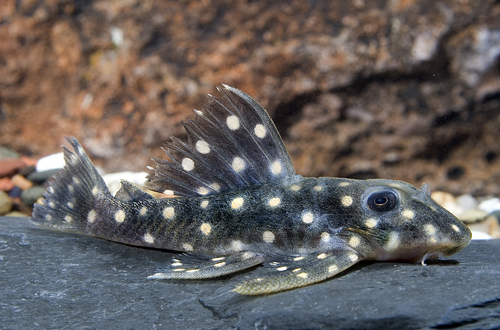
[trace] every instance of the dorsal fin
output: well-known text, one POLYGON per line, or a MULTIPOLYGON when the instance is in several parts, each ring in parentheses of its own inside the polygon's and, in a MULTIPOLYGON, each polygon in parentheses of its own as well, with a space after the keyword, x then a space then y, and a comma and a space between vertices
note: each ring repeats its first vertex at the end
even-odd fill
POLYGON ((266 111, 251 97, 237 89, 224 85, 218 89, 224 98, 217 98, 210 95, 208 104, 204 105, 202 111, 195 110, 195 118, 183 123, 189 140, 185 142, 173 137, 171 142, 167 143, 164 150, 172 160, 154 159, 157 165, 153 175, 148 177, 147 188, 159 192, 173 193, 179 196, 199 196, 268 183, 282 183, 292 181, 296 176, 293 166, 279 134, 266 111))

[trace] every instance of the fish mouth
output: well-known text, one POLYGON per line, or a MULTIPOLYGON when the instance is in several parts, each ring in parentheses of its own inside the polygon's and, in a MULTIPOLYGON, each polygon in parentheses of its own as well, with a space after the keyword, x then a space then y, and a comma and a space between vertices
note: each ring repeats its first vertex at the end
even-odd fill
POLYGON ((420 263, 425 266, 426 265, 425 261, 429 259, 438 259, 440 255, 441 256, 448 257, 459 252, 469 245, 470 241, 467 241, 462 244, 448 247, 443 247, 443 248, 427 252, 422 257, 413 259, 414 260, 410 260, 410 262, 420 263))

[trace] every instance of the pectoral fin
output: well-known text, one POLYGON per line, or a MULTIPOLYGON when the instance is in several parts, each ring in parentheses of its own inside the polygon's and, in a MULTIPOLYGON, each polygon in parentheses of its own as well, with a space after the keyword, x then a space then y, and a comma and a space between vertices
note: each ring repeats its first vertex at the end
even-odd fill
POLYGON ((309 285, 326 279, 332 277, 350 267, 361 260, 361 256, 353 250, 349 249, 296 257, 291 260, 270 262, 266 265, 267 269, 262 277, 242 282, 235 287, 234 291, 246 295, 258 295, 272 293, 309 285))
POLYGON ((166 268, 155 274, 147 277, 150 279, 200 279, 217 277, 236 272, 259 264, 264 261, 264 256, 251 252, 244 252, 233 255, 214 257, 204 255, 190 254, 183 254, 173 259, 173 262, 166 268))

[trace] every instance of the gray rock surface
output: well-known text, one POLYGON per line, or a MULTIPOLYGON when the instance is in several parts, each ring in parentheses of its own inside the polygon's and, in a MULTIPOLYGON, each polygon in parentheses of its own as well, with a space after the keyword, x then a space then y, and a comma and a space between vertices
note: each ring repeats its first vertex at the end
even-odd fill
POLYGON ((453 257, 429 263, 427 267, 404 263, 363 263, 333 279, 312 286, 268 296, 252 297, 239 296, 229 291, 236 283, 247 277, 256 276, 259 270, 207 281, 155 281, 145 279, 171 257, 172 253, 132 247, 89 237, 47 231, 34 226, 25 218, 0 217, 0 328, 5 329, 154 329, 412 329, 498 329, 500 325, 500 288, 498 277, 500 270, 500 240, 473 241, 467 249, 453 257))

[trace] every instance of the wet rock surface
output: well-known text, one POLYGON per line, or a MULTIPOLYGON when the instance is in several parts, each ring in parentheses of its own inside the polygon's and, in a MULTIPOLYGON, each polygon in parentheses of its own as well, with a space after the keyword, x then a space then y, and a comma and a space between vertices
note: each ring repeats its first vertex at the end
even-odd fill
POLYGON ((404 180, 418 184, 425 180, 431 187, 458 195, 466 193, 483 196, 500 194, 500 148, 498 130, 500 123, 500 77, 497 69, 500 51, 500 4, 496 1, 359 1, 337 2, 199 1, 129 1, 125 2, 93 1, 22 1, 6 0, 0 11, 0 144, 35 157, 57 153, 65 135, 77 136, 96 163, 104 163, 107 171, 143 170, 153 156, 165 157, 159 147, 172 135, 184 135, 180 124, 204 101, 206 92, 216 94, 214 86, 223 83, 230 84, 248 93, 269 110, 283 137, 299 173, 309 176, 346 176, 356 178, 379 177, 404 180))
POLYGON ((258 276, 259 270, 208 281, 155 281, 145 279, 171 257, 172 253, 132 247, 88 237, 42 230, 29 223, 27 218, 0 217, 0 271, 2 300, 0 305, 2 328, 11 329, 38 328, 56 328, 63 329, 86 328, 130 329, 136 328, 195 329, 431 329, 497 329, 500 325, 500 285, 497 280, 500 269, 500 240, 476 241, 457 255, 438 261, 430 261, 428 266, 403 263, 363 263, 333 279, 311 286, 268 296, 252 297, 239 296, 229 291, 235 284, 245 278, 258 276))

